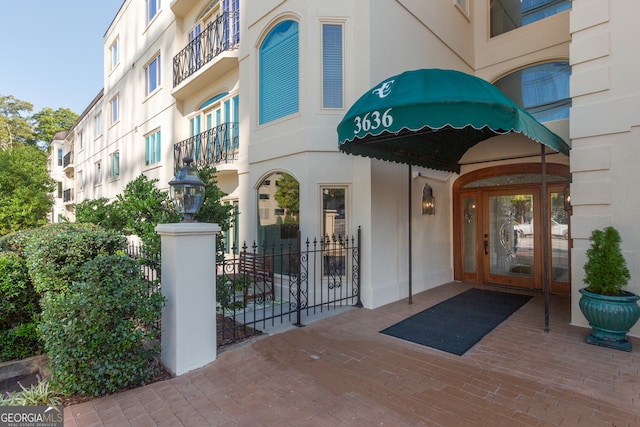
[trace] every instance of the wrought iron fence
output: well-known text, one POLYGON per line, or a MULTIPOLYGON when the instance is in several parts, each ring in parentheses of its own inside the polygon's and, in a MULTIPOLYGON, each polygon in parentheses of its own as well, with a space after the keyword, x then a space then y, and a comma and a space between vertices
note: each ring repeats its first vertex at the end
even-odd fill
POLYGON ((197 168, 207 165, 215 165, 225 163, 229 163, 237 161, 238 155, 238 122, 229 122, 222 124, 184 140, 174 144, 174 165, 178 168, 183 167, 183 158, 187 155, 193 159, 193 163, 197 168))
MULTIPOLYGON (((161 274, 161 258, 159 253, 150 253, 143 248, 145 247, 134 244, 129 244, 127 248, 127 255, 139 262, 143 280, 147 286, 147 290, 149 294, 160 291, 161 283, 160 284, 161 274)), ((161 324, 157 323, 154 327, 159 328, 161 324)))
POLYGON ((239 45, 240 34, 239 27, 239 11, 228 11, 223 13, 205 27, 203 31, 191 40, 188 45, 173 58, 173 88, 177 87, 180 83, 196 72, 203 66, 225 51, 236 49, 239 45))
POLYGON ((266 329, 286 324, 304 326, 303 322, 311 316, 346 306, 362 307, 360 296, 360 252, 361 230, 358 229, 357 236, 349 238, 335 236, 301 242, 299 235, 296 244, 268 243, 231 249, 232 254, 217 262, 216 292, 217 314, 217 342, 220 347, 244 340, 266 329))

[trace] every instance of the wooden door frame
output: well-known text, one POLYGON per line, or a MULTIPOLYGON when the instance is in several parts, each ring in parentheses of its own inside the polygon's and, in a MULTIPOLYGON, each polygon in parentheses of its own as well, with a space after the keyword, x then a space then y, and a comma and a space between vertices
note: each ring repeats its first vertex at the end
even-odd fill
MULTIPOLYGON (((514 164, 491 167, 475 170, 458 178, 454 183, 452 189, 453 225, 453 242, 454 280, 481 282, 485 276, 484 271, 484 259, 480 262, 476 258, 476 274, 465 274, 463 269, 462 226, 464 213, 463 208, 463 198, 475 194, 476 202, 485 204, 480 200, 485 190, 498 190, 498 186, 492 187, 465 188, 466 185, 479 180, 494 177, 521 174, 541 174, 541 163, 526 163, 522 164, 514 164)), ((483 243, 482 234, 484 219, 483 209, 476 209, 476 253, 479 254, 483 243)), ((568 165, 549 163, 545 166, 547 175, 561 176, 568 180, 570 174, 568 165)))

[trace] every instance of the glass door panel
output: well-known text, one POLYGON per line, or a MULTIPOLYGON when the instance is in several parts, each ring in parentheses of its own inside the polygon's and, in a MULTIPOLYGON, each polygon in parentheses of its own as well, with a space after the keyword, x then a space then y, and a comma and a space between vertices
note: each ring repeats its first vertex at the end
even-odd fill
POLYGON ((534 192, 527 192, 510 194, 491 192, 485 198, 487 214, 484 227, 484 233, 485 277, 486 282, 516 286, 521 286, 530 288, 534 287, 536 268, 535 262, 534 209, 534 192))
POLYGON ((564 196, 562 191, 552 190, 549 194, 549 199, 551 216, 550 221, 550 258, 551 272, 550 277, 552 282, 557 282, 558 285, 566 287, 568 292, 569 276, 569 231, 568 216, 564 208, 564 196))
POLYGON ((477 237, 476 212, 476 197, 465 197, 463 200, 463 214, 462 241, 463 263, 463 273, 476 273, 477 269, 477 260, 476 241, 477 237))

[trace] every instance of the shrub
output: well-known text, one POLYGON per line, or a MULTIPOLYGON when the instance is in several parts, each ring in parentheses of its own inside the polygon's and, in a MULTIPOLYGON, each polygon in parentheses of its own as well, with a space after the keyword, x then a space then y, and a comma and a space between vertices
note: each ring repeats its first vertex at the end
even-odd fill
POLYGON ((594 230, 590 238, 591 244, 590 248, 586 251, 587 261, 584 266, 585 275, 584 279, 584 283, 588 285, 586 290, 597 294, 615 296, 624 293, 623 288, 627 285, 630 278, 630 274, 620 247, 622 240, 618 230, 610 226, 600 230, 594 230))
POLYGON ((23 249, 32 282, 37 292, 41 294, 48 291, 59 291, 66 292, 72 282, 77 280, 83 264, 99 255, 113 254, 126 249, 126 238, 119 234, 91 224, 55 224, 50 226, 32 230, 23 243, 23 249))
POLYGON ((26 266, 18 254, 11 252, 0 252, 0 361, 16 359, 32 356, 39 353, 41 348, 38 338, 35 319, 40 311, 38 297, 31 283, 26 266))
POLYGON ((20 384, 22 390, 16 392, 8 393, 4 396, 0 395, 0 406, 56 406, 61 404, 61 396, 52 388, 47 380, 41 380, 36 385, 26 388, 20 384))
POLYGON ((142 280, 140 266, 137 262, 125 256, 115 255, 104 255, 88 262, 84 266, 77 282, 72 283, 67 294, 48 291, 42 302, 43 309, 40 329, 49 358, 53 385, 64 394, 100 395, 145 383, 156 373, 154 369, 157 364, 154 358, 158 353, 158 347, 147 345, 157 338, 159 331, 152 327, 160 319, 164 298, 159 292, 149 294, 146 283, 142 280))

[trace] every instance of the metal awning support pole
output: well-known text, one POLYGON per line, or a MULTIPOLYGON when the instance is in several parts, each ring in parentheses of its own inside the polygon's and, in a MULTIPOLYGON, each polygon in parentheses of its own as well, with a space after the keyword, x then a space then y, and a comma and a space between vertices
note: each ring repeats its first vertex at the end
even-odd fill
POLYGON ((412 292, 412 167, 410 163, 408 166, 408 284, 409 298, 408 303, 411 304, 413 303, 412 292))
POLYGON ((549 212, 547 204, 547 186, 545 145, 540 143, 541 149, 542 186, 541 206, 543 223, 542 226, 543 262, 543 287, 544 295, 545 317, 545 326, 544 330, 548 333, 550 329, 549 326, 549 212))

